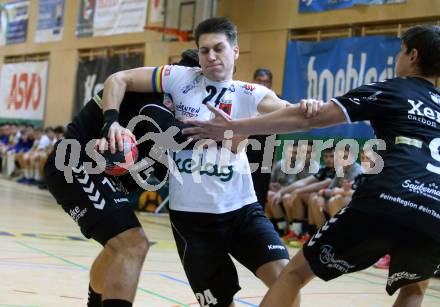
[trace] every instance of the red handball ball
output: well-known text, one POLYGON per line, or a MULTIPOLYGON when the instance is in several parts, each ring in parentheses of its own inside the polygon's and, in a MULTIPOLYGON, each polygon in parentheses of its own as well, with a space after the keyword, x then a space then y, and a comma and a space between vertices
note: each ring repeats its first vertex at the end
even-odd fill
POLYGON ((123 143, 123 151, 116 151, 113 155, 110 151, 110 149, 105 150, 102 154, 106 161, 106 164, 104 172, 109 175, 114 176, 121 176, 127 173, 129 168, 136 163, 138 156, 138 150, 136 144, 135 138, 133 136, 124 134, 122 135, 123 143))

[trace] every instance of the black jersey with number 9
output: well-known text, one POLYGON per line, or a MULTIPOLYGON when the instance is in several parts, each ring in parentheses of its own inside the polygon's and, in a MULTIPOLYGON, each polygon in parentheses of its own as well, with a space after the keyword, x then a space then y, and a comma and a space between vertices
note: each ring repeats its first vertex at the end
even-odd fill
POLYGON ((365 211, 384 215, 400 223, 421 231, 440 242, 440 96, 439 89, 425 79, 413 77, 392 79, 359 87, 340 97, 332 98, 333 102, 341 107, 349 122, 369 120, 377 138, 386 141, 386 150, 378 152, 384 161, 383 171, 368 177, 355 192, 351 206, 365 211))

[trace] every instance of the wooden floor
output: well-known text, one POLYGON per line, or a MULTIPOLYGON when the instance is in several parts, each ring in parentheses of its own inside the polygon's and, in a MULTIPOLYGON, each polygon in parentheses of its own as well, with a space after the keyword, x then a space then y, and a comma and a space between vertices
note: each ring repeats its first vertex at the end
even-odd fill
MULTIPOLYGON (((84 240, 75 224, 58 206, 48 192, 37 188, 20 185, 12 181, 0 179, 0 306, 19 307, 85 306, 88 281, 88 270, 94 258, 100 250, 100 246, 94 242, 84 240)), ((142 216, 140 218, 150 240, 155 243, 150 250, 141 275, 135 306, 155 307, 198 306, 188 284, 179 260, 173 240, 167 216, 142 216)), ((387 296, 384 290, 386 271, 372 268, 365 271, 344 276, 330 283, 314 280, 303 290, 303 306, 368 307, 391 306, 394 298, 387 296)), ((236 306, 257 306, 266 291, 264 285, 245 269, 238 264, 242 289, 236 296, 236 306)), ((424 302, 423 306, 440 306, 440 280, 432 280, 424 302)), ((289 250, 293 255, 297 250, 289 250)))

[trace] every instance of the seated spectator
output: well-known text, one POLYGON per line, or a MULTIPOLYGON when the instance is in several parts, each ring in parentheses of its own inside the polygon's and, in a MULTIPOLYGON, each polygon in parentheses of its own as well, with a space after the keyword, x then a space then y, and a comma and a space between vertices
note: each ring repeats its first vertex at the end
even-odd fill
MULTIPOLYGON (((326 220, 326 215, 329 211, 328 206, 329 201, 335 193, 344 189, 344 182, 351 183, 362 172, 361 167, 357 162, 344 166, 342 170, 344 175, 341 177, 335 176, 328 187, 319 191, 318 193, 311 193, 308 203, 308 214, 309 224, 314 225, 318 229, 323 226, 326 220)), ((344 150, 336 151, 335 167, 342 165, 342 161, 352 161, 354 160, 348 146, 344 150)), ((346 184, 347 189, 347 183, 346 184)))
MULTIPOLYGON (((293 235, 292 227, 296 227, 291 223, 298 221, 298 217, 301 213, 290 210, 290 208, 286 208, 282 205, 283 197, 282 191, 287 185, 278 187, 280 188, 275 191, 271 191, 270 198, 268 194, 268 204, 269 208, 268 211, 277 219, 278 229, 282 226, 284 230, 283 233, 289 237, 293 235)), ((312 172, 317 172, 319 168, 319 164, 315 161, 311 159, 312 146, 312 142, 308 142, 299 148, 299 157, 296 153, 294 161, 292 159, 289 168, 284 168, 284 172, 292 173, 291 176, 290 185, 309 176, 312 172)))
POLYGON ((284 218, 284 214, 281 208, 278 204, 279 202, 279 197, 277 200, 277 193, 281 188, 290 184, 294 181, 294 174, 288 174, 282 170, 287 169, 292 166, 294 166, 297 157, 297 153, 298 147, 296 143, 292 143, 294 144, 285 145, 282 160, 277 161, 272 171, 270 180, 269 189, 267 195, 267 200, 265 210, 266 215, 271 221, 278 233, 282 235, 286 227, 286 223, 284 218))
POLYGON ((327 204, 326 211, 330 217, 334 217, 338 212, 350 202, 353 194, 356 189, 365 179, 368 175, 368 171, 374 167, 374 161, 367 156, 363 150, 360 155, 361 167, 361 173, 355 177, 353 181, 344 180, 342 188, 334 188, 332 192, 332 196, 329 200, 327 204), (368 167, 364 167, 364 164, 368 164, 368 167))
POLYGON ((14 136, 12 136, 12 141, 4 157, 3 166, 4 164, 4 175, 8 177, 13 176, 16 171, 16 162, 19 166, 24 153, 28 152, 32 147, 34 142, 34 130, 32 126, 26 126, 21 125, 18 128, 14 136))
POLYGON ((290 212, 290 216, 293 219, 289 221, 289 232, 285 239, 288 241, 299 240, 302 244, 309 239, 316 231, 315 225, 309 225, 307 218, 307 209, 308 203, 311 193, 315 193, 322 189, 327 188, 330 184, 335 175, 334 162, 334 147, 330 148, 326 148, 323 152, 324 167, 320 168, 318 172, 303 179, 299 180, 288 186, 283 188, 279 191, 282 196, 283 205, 286 212, 290 212))
POLYGON ((43 150, 40 150, 40 152, 34 164, 36 168, 35 172, 39 174, 35 176, 36 183, 40 189, 48 189, 45 180, 44 167, 46 163, 48 156, 52 152, 57 141, 63 138, 64 133, 64 129, 62 126, 58 126, 53 129, 48 127, 46 130, 46 134, 50 140, 50 144, 43 150))

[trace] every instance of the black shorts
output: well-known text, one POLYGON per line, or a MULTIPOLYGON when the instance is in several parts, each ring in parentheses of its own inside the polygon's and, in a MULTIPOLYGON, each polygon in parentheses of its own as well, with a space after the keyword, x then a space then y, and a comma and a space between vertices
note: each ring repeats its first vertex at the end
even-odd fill
POLYGON ((273 226, 265 216, 261 206, 255 203, 234 211, 222 214, 195 213, 170 210, 170 218, 178 252, 191 287, 201 306, 210 306, 221 307, 230 305, 236 292, 240 290, 237 272, 229 254, 254 273, 263 264, 276 260, 289 259, 288 251, 283 244, 273 226))
MULTIPOLYGON (((433 277, 436 271, 440 270, 440 243, 421 233, 413 230, 395 222, 348 206, 340 211, 336 216, 328 221, 305 245, 303 251, 306 259, 315 275, 326 281, 333 279, 341 275, 365 269, 369 267, 386 254, 391 254, 391 260, 386 288, 387 293, 391 295, 401 287, 406 285, 433 277)), ((374 205, 370 203, 364 206, 374 205)))
POLYGON ((48 188, 51 193, 62 207, 79 226, 83 235, 88 238, 93 238, 104 246, 108 240, 128 229, 141 226, 129 203, 126 195, 120 185, 116 182, 112 176, 108 176, 104 173, 98 174, 89 174, 85 171, 81 161, 78 166, 72 169, 72 183, 67 182, 64 172, 57 169, 55 165, 55 150, 48 158, 45 168, 45 176, 48 188))

